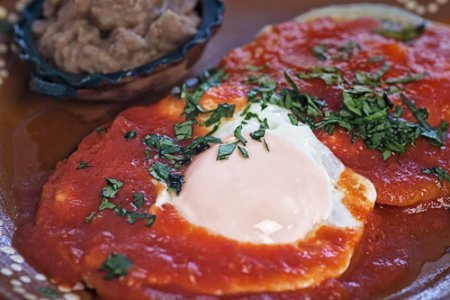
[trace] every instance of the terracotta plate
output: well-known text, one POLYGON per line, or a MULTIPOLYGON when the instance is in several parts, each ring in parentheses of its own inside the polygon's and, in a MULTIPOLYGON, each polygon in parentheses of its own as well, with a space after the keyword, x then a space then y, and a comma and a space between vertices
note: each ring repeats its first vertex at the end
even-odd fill
MULTIPOLYGON (((34 95, 28 88, 29 77, 27 67, 11 52, 9 43, 4 36, 0 36, 0 280, 0 298, 11 299, 36 299, 40 298, 89 299, 93 297, 91 293, 84 291, 68 291, 61 287, 55 287, 29 265, 12 246, 12 241, 17 224, 27 221, 35 209, 42 183, 55 166, 56 162, 68 156, 84 136, 101 124, 108 122, 121 110, 137 103, 117 104, 119 103, 101 104, 52 100, 34 95)), ((222 55, 232 48, 241 45, 250 40, 263 25, 279 22, 293 17, 312 8, 331 4, 348 3, 353 1, 248 0, 244 1, 228 0, 224 26, 208 46, 201 60, 192 72, 197 73, 205 67, 216 64, 222 55)), ((390 298, 403 298, 411 296, 418 299, 437 299, 450 297, 450 248, 439 261, 426 263, 421 273, 405 286, 401 286, 390 298)), ((450 23, 450 1, 444 0, 384 1, 407 8, 430 19, 450 23)), ((26 0, 15 1, 3 0, 0 5, 0 22, 5 13, 9 12, 8 18, 12 21, 17 18, 17 10, 22 8, 26 0)), ((146 102, 155 99, 159 95, 148 95, 146 102)))

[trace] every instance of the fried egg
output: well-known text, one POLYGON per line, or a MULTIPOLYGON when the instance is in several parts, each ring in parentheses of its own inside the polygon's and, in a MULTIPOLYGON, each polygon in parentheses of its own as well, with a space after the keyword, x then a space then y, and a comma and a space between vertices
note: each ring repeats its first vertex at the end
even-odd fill
MULTIPOLYGON (((246 147, 249 157, 246 158, 236 149, 227 160, 217 160, 219 145, 214 146, 196 157, 185 173, 185 184, 179 196, 165 192, 161 193, 157 202, 159 206, 169 203, 175 206, 181 215, 192 224, 202 227, 215 234, 244 243, 267 244, 280 244, 293 243, 304 239, 310 235, 318 228, 325 225, 340 228, 360 229, 363 225, 343 202, 345 191, 339 187, 339 181, 345 167, 333 154, 330 150, 319 141, 309 127, 303 124, 293 125, 288 116, 290 111, 271 104, 264 108, 259 104, 252 104, 248 111, 260 117, 247 120, 240 114, 222 125, 214 135, 220 138, 225 143, 238 142, 233 133, 238 126, 243 125, 242 133, 247 141, 246 147), (260 120, 267 120, 268 128, 262 141, 251 139, 250 134, 260 128, 260 120)), ((364 196, 371 205, 375 202, 376 194, 374 187, 370 181, 355 174, 359 183, 364 189, 364 196)))

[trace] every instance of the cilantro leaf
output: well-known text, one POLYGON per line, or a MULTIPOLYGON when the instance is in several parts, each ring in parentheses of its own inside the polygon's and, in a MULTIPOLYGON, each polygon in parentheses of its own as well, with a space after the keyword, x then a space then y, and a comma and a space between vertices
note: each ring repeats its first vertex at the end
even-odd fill
POLYGON ((412 74, 412 75, 395 78, 387 79, 385 82, 388 84, 405 84, 417 81, 422 79, 426 77, 428 75, 424 73, 420 73, 418 74, 412 74))
POLYGON ((433 175, 438 178, 439 181, 441 185, 443 184, 444 180, 450 182, 450 176, 449 172, 438 166, 434 166, 436 167, 428 168, 423 168, 422 171, 424 174, 433 175))
POLYGON ((443 120, 437 128, 433 128, 427 121, 429 115, 426 109, 422 108, 423 109, 418 109, 415 105, 409 98, 402 94, 402 99, 405 105, 410 109, 414 116, 421 126, 420 128, 421 134, 426 139, 433 145, 439 147, 444 146, 446 140, 449 124, 443 120))
POLYGON ((229 158, 230 156, 234 151, 236 149, 237 143, 229 143, 227 144, 221 144, 219 148, 217 159, 218 160, 225 160, 229 158))
POLYGON ((126 132, 124 136, 125 139, 128 140, 136 138, 137 135, 136 132, 137 131, 131 130, 127 132, 126 132))
POLYGON ((185 103, 184 113, 186 116, 187 120, 192 120, 200 114, 204 112, 203 108, 199 105, 199 101, 208 90, 212 87, 219 85, 228 76, 223 69, 207 69, 201 76, 196 79, 196 84, 192 85, 185 83, 182 87, 181 98, 185 100, 186 104, 185 103))
POLYGON ((90 212, 90 214, 85 218, 85 222, 83 223, 87 224, 91 223, 94 218, 95 218, 96 214, 95 212, 90 212))
POLYGON ((417 38, 425 32, 426 28, 426 23, 424 22, 417 24, 412 24, 410 23, 404 24, 388 20, 383 20, 381 27, 374 30, 374 32, 386 37, 389 38, 404 42, 409 42, 417 38))
POLYGON ((238 146, 238 149, 242 156, 242 157, 246 159, 250 157, 249 156, 248 152, 244 147, 238 146))
POLYGON ((328 46, 325 44, 318 44, 320 45, 315 45, 311 50, 314 55, 317 59, 321 61, 325 61, 328 59, 327 50, 328 46))
POLYGON ((123 186, 124 185, 123 182, 120 181, 116 179, 110 178, 105 178, 106 184, 103 188, 100 194, 103 198, 109 199, 114 198, 123 186))
POLYGON ((82 161, 79 162, 79 167, 76 169, 86 169, 90 167, 91 167, 88 162, 82 161))
POLYGON ((174 129, 175 135, 177 140, 181 140, 188 139, 192 138, 193 132, 193 125, 197 122, 190 120, 189 120, 182 123, 176 124, 174 125, 174 129))
POLYGON ((140 192, 138 192, 133 194, 132 201, 133 205, 137 208, 139 208, 143 207, 145 202, 145 198, 144 193, 140 192))
POLYGON ((184 182, 184 176, 181 175, 175 172, 175 170, 165 164, 157 162, 152 165, 148 170, 151 175, 157 180, 165 183, 169 190, 174 190, 178 195, 181 191, 182 185, 184 182))
POLYGON ((232 104, 222 103, 224 104, 219 104, 216 109, 211 112, 211 116, 204 122, 201 123, 201 126, 209 127, 220 122, 222 118, 229 118, 233 116, 234 114, 235 106, 236 105, 232 104))
POLYGON ((104 211, 102 210, 110 209, 112 210, 116 208, 116 206, 115 204, 110 202, 108 199, 104 198, 103 198, 101 203, 98 209, 100 210, 98 211, 104 211))
POLYGON ((112 280, 127 275, 129 270, 132 266, 132 262, 125 256, 121 254, 111 253, 102 264, 98 270, 102 272, 105 271, 106 273, 103 278, 106 280, 112 280))
POLYGON ((156 215, 152 214, 148 216, 146 224, 146 227, 151 227, 154 223, 156 219, 156 215))
POLYGON ((234 135, 242 145, 246 146, 247 142, 247 141, 242 135, 242 131, 243 127, 244 126, 240 125, 234 130, 234 135))
POLYGON ((327 85, 338 84, 342 83, 343 81, 342 75, 340 69, 339 69, 335 67, 314 67, 314 68, 307 72, 301 72, 297 74, 298 78, 303 79, 322 79, 327 85))

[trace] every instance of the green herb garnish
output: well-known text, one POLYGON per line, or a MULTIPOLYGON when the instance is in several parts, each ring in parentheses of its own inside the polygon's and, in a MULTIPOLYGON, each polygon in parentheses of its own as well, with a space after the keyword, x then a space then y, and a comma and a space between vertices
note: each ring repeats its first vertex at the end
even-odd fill
POLYGON ((137 135, 135 131, 133 130, 129 130, 131 131, 126 132, 124 136, 125 139, 128 140, 135 138, 136 138, 137 135))
POLYGON ((380 28, 374 30, 374 32, 386 37, 389 38, 404 42, 409 42, 417 38, 425 32, 426 28, 426 23, 424 22, 417 24, 410 24, 412 23, 405 24, 392 21, 388 20, 384 20, 380 28))
POLYGON ((177 140, 183 140, 192 138, 193 132, 193 125, 197 122, 190 120, 177 124, 174 125, 174 129, 175 135, 177 140))
POLYGON ((382 55, 377 55, 379 56, 374 56, 367 59, 368 62, 373 63, 380 62, 385 60, 385 57, 382 55))
POLYGON ((176 170, 165 164, 161 163, 154 163, 148 170, 151 175, 156 179, 165 183, 169 190, 174 190, 178 195, 181 191, 182 185, 184 182, 184 176, 176 172, 176 170))
POLYGON ((42 297, 47 298, 55 299, 61 297, 58 291, 50 287, 40 287, 38 290, 38 291, 42 297))
POLYGON ((101 203, 99 207, 99 211, 107 210, 108 209, 112 210, 116 208, 116 206, 115 204, 110 202, 108 199, 104 198, 103 198, 101 203))
POLYGON ((241 154, 245 159, 249 158, 249 156, 248 152, 244 147, 238 146, 238 149, 241 154))
POLYGON ((327 50, 328 46, 324 44, 320 44, 313 47, 311 48, 312 52, 317 59, 321 61, 325 61, 328 59, 327 50))
POLYGON ((145 200, 145 198, 144 193, 140 192, 138 192, 133 194, 132 201, 133 205, 138 209, 144 206, 145 200))
POLYGON ((240 125, 234 130, 234 135, 238 140, 241 144, 245 146, 247 144, 247 140, 242 136, 242 131, 243 127, 244 126, 240 125))
POLYGON ((234 115, 235 105, 233 104, 229 104, 223 103, 225 104, 219 104, 215 110, 211 111, 211 115, 205 122, 201 123, 201 126, 209 127, 215 124, 220 124, 221 119, 224 118, 229 118, 233 116, 234 115))
POLYGON ((371 73, 365 72, 355 72, 355 83, 364 87, 377 87, 381 85, 381 80, 388 70, 389 70, 390 66, 388 63, 385 63, 380 69, 375 72, 371 73))
POLYGON ((341 72, 338 68, 334 67, 314 67, 314 68, 307 72, 302 72, 297 74, 298 78, 303 79, 317 79, 315 78, 322 79, 327 85, 343 83, 342 82, 343 80, 341 72))
POLYGON ((428 74, 421 73, 419 74, 414 74, 407 76, 395 78, 387 79, 385 82, 388 84, 405 84, 417 81, 422 79, 426 77, 427 75, 428 74))
POLYGON ((77 169, 86 169, 90 167, 91 167, 88 162, 82 161, 81 162, 80 160, 79 165, 77 169))
POLYGON ((212 87, 216 86, 226 79, 227 75, 223 69, 209 69, 204 72, 201 76, 196 79, 196 84, 192 85, 185 83, 182 87, 181 98, 185 100, 186 104, 184 110, 184 115, 186 115, 187 120, 194 120, 199 114, 204 112, 203 108, 198 104, 203 95, 212 87))
POLYGON ((85 219, 85 222, 83 223, 87 224, 91 223, 94 218, 95 218, 96 214, 95 212, 91 212, 85 219))
POLYGON ((103 278, 106 280, 112 280, 127 275, 129 270, 132 266, 132 262, 125 256, 121 254, 111 253, 107 258, 104 263, 100 266, 99 271, 105 271, 106 273, 103 278))
POLYGON ((450 176, 449 172, 440 167, 436 166, 431 168, 426 168, 422 169, 422 171, 424 174, 433 175, 438 178, 439 181, 441 185, 443 184, 444 180, 450 182, 450 176))
POLYGON ((146 224, 146 227, 151 227, 154 223, 156 219, 156 215, 152 214, 148 216, 146 224))
POLYGON ((265 138, 261 141, 263 141, 264 146, 269 153, 270 151, 270 149, 268 144, 265 138))
POLYGON ((421 126, 420 127, 421 136, 428 140, 429 143, 437 147, 444 146, 447 135, 449 124, 443 120, 437 128, 433 128, 427 121, 429 115, 427 110, 424 108, 417 108, 413 102, 409 98, 402 94, 402 99, 406 106, 410 109, 414 116, 421 126))
POLYGON ((237 143, 230 143, 226 144, 222 144, 219 146, 218 157, 217 155, 217 160, 225 160, 229 158, 232 153, 233 153, 237 146, 237 143))
POLYGON ((124 185, 123 182, 120 181, 116 179, 110 178, 105 178, 106 184, 105 186, 102 190, 100 194, 103 198, 109 199, 114 198, 123 186, 124 185))
POLYGON ((337 52, 335 56, 336 59, 345 60, 347 60, 351 58, 352 57, 355 50, 359 50, 359 52, 362 48, 358 43, 352 40, 348 40, 350 41, 347 41, 342 45, 337 48, 337 52))

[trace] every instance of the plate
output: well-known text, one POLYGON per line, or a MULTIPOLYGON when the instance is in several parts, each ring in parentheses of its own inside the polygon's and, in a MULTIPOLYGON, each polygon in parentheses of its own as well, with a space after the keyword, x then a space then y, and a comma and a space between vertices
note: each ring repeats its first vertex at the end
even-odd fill
MULTIPOLYGON (((132 105, 138 105, 155 100, 161 95, 152 94, 141 98, 146 100, 129 103, 92 103, 56 101, 33 94, 28 88, 29 70, 25 64, 19 61, 13 53, 0 53, 0 135, 0 292, 4 299, 36 299, 40 298, 91 299, 94 294, 80 290, 83 286, 76 286, 74 291, 70 291, 66 288, 54 286, 41 274, 32 268, 15 249, 12 242, 17 225, 29 221, 37 202, 42 184, 54 168, 56 163, 69 155, 84 136, 99 126, 108 122, 120 111, 132 105)), ((352 1, 336 1, 258 0, 235 1, 227 0, 224 26, 208 46, 202 58, 192 71, 193 74, 198 73, 206 67, 214 65, 229 50, 250 41, 264 25, 284 21, 310 9, 330 4, 350 3, 352 1)), ((394 299, 409 297, 417 299, 443 299, 450 296, 450 251, 437 261, 426 263, 420 272, 410 274, 410 279, 393 291, 379 296, 394 299)), ((390 4, 405 7, 430 19, 450 23, 450 1, 441 0, 401 1, 383 1, 390 4)), ((7 0, 1 3, 9 12, 22 8, 26 0, 15 1, 7 0)), ((0 52, 10 44, 1 36, 0 52)), ((17 12, 9 15, 11 21, 17 18, 17 12)), ((3 11, 0 7, 0 18, 3 11)))

